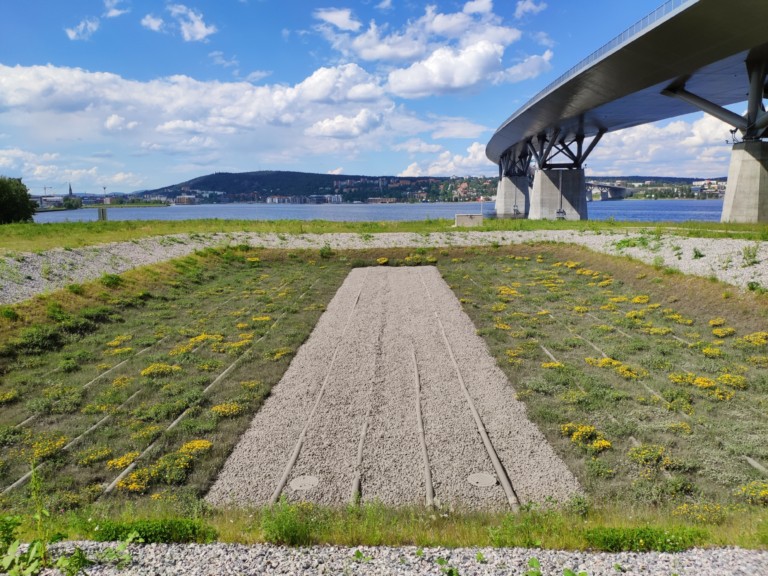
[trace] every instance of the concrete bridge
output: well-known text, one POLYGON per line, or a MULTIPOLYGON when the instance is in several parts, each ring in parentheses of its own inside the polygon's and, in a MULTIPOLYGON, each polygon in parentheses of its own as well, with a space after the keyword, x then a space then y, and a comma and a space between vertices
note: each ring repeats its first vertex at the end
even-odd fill
POLYGON ((584 163, 605 133, 702 110, 733 126, 734 140, 722 218, 722 222, 768 222, 768 141, 768 117, 763 100, 766 95, 768 68, 768 0, 670 0, 547 86, 501 125, 487 145, 486 156, 500 166, 496 210, 499 217, 524 216, 533 219, 588 219, 584 163), (745 101, 747 112, 742 117, 724 107, 745 101), (533 184, 529 187, 529 176, 534 170, 533 184))
POLYGON ((587 201, 591 200, 594 193, 599 191, 602 200, 619 200, 633 196, 633 191, 625 187, 613 185, 608 183, 600 182, 593 182, 587 181, 585 184, 587 201))

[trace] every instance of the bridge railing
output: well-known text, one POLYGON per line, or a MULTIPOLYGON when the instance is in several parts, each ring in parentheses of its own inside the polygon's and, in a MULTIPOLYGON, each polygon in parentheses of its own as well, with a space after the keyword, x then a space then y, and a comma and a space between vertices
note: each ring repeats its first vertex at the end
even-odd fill
POLYGON ((527 108, 544 95, 585 69, 611 51, 629 40, 672 12, 678 10, 681 6, 694 3, 699 0, 669 0, 660 7, 625 30, 620 34, 571 68, 532 97, 520 110, 527 108))

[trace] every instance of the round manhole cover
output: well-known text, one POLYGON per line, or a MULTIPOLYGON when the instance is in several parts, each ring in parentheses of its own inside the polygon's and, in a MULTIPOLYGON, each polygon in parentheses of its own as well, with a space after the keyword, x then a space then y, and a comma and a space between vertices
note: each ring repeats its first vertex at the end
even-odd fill
POLYGON ((496 477, 494 475, 486 473, 475 473, 470 475, 467 479, 469 483, 475 486, 482 487, 488 487, 495 486, 497 483, 496 477))
POLYGON ((297 491, 302 491, 311 489, 318 485, 319 481, 317 477, 309 475, 295 477, 289 484, 292 490, 297 491))

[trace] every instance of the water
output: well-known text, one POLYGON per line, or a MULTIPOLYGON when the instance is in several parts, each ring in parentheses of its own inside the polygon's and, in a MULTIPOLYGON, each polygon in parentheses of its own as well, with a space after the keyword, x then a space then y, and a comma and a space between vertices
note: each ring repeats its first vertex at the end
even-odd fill
MULTIPOLYGON (((184 220, 205 218, 255 220, 284 220, 375 221, 411 221, 442 218, 453 220, 456 214, 480 213, 481 203, 427 203, 423 204, 337 204, 313 205, 237 204, 149 207, 108 208, 108 219, 112 221, 139 220, 184 220)), ((616 220, 657 222, 706 221, 719 221, 723 204, 722 200, 622 200, 618 201, 591 202, 588 208, 590 220, 603 220, 611 218, 616 220)), ((97 220, 97 208, 86 208, 77 210, 37 213, 33 219, 39 223, 89 221, 97 220)), ((494 203, 482 203, 483 214, 493 214, 494 203)))

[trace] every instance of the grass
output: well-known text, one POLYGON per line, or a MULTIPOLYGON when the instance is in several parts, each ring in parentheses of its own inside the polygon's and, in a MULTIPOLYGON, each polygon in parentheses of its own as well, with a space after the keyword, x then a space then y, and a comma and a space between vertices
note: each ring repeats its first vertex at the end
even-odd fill
MULTIPOLYGON (((39 468, 57 527, 72 537, 90 537, 99 520, 205 519, 225 542, 277 542, 367 545, 463 546, 518 545, 579 549, 598 546, 589 529, 612 528, 603 541, 633 543, 636 533, 621 530, 651 528, 703 545, 768 546, 768 512, 738 495, 739 487, 764 479, 745 459, 768 463, 764 410, 768 405, 767 346, 743 338, 765 328, 768 306, 764 295, 732 289, 724 299, 722 286, 703 279, 668 274, 639 263, 560 244, 439 250, 285 251, 241 247, 213 250, 55 292, 3 309, 0 325, 0 485, 6 486, 26 472, 31 452, 45 464, 39 468), (387 265, 435 263, 458 297, 527 410, 584 486, 588 498, 553 508, 531 508, 518 515, 385 508, 377 505, 335 509, 288 505, 281 510, 210 510, 201 500, 234 445, 353 265, 373 265, 385 257, 387 265), (134 461, 136 467, 117 490, 105 495, 102 488, 134 461), (102 423, 68 450, 63 447, 95 424, 102 423), (695 383, 686 374, 712 380, 695 383)), ((2 509, 29 513, 28 491, 23 487, 0 497, 2 509)))
MULTIPOLYGON (((3 225, 0 240, 0 252, 10 257, 20 252, 33 252, 62 247, 71 249, 109 242, 120 242, 155 236, 178 234, 205 234, 243 232, 289 234, 357 233, 363 235, 390 232, 432 233, 437 232, 456 232, 451 219, 436 219, 405 222, 346 222, 285 220, 271 221, 202 219, 183 221, 119 221, 36 224, 32 223, 3 225)), ((524 231, 556 229, 601 232, 643 231, 652 234, 664 232, 693 237, 709 238, 732 237, 750 240, 768 240, 768 226, 757 224, 725 224, 704 222, 662 223, 645 223, 613 221, 545 221, 506 219, 486 219, 486 225, 476 230, 524 231)))

